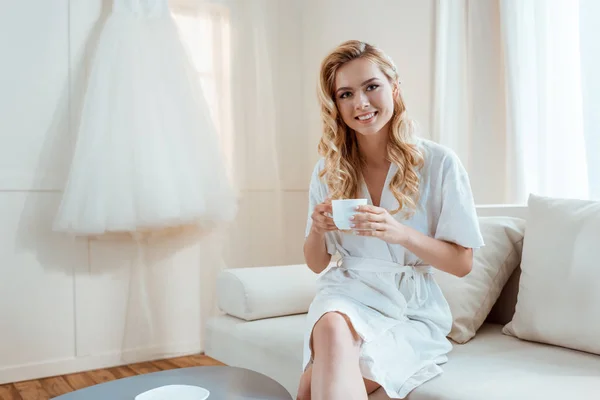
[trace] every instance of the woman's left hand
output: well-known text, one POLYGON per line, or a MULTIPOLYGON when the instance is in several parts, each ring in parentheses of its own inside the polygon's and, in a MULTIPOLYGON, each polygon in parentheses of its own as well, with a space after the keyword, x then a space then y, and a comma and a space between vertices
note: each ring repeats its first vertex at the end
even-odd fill
POLYGON ((357 207, 357 213, 351 217, 351 227, 354 234, 361 236, 367 236, 376 237, 392 244, 403 244, 407 241, 409 234, 409 228, 404 225, 395 219, 386 209, 370 205, 362 205, 357 207))

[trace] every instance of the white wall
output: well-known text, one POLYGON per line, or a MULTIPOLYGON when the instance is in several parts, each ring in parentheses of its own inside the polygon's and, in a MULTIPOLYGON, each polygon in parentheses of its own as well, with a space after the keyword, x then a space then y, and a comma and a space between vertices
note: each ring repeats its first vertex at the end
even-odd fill
POLYGON ((304 88, 306 121, 306 129, 309 136, 309 151, 313 153, 311 164, 317 160, 316 148, 321 130, 319 110, 316 99, 316 86, 320 63, 324 56, 337 45, 345 40, 354 39, 369 42, 382 48, 394 61, 399 69, 402 89, 410 116, 421 126, 421 136, 430 137, 429 131, 432 100, 433 36, 433 22, 434 15, 433 0, 372 0, 367 3, 359 0, 307 0, 303 2, 303 12, 302 16, 304 37, 302 47, 305 83, 304 88))
POLYGON ((140 259, 162 284, 154 302, 168 311, 156 314, 161 328, 156 338, 143 345, 154 354, 165 351, 185 352, 201 350, 201 327, 190 324, 182 312, 201 313, 200 300, 204 294, 199 286, 206 270, 197 267, 212 256, 211 247, 205 243, 191 246, 165 258, 161 247, 154 246, 137 248, 133 243, 112 243, 70 239, 51 231, 51 225, 59 203, 75 133, 69 129, 69 109, 74 116, 80 99, 81 70, 89 60, 90 43, 95 42, 112 0, 67 1, 15 0, 3 2, 0 14, 0 48, 2 56, 0 69, 0 383, 102 367, 135 360, 139 355, 126 353, 129 358, 124 361, 122 351, 136 345, 137 338, 126 336, 125 323, 130 267, 140 249, 144 258, 140 259))
POLYGON ((0 49, 2 56, 0 79, 0 317, 0 382, 19 375, 10 372, 26 365, 75 357, 74 300, 74 270, 87 263, 87 244, 82 242, 73 243, 51 234, 45 229, 59 198, 60 181, 64 175, 64 161, 50 156, 51 152, 68 148, 71 139, 63 121, 56 119, 66 108, 69 57, 67 0, 48 2, 28 0, 4 2, 0 14, 0 49))
POLYGON ((227 257, 228 264, 234 267, 303 262, 302 243, 307 215, 307 190, 312 169, 318 157, 317 144, 322 130, 316 94, 317 77, 321 60, 336 45, 350 38, 365 40, 381 46, 395 61, 400 71, 404 94, 410 114, 421 125, 421 136, 430 137, 429 129, 432 99, 433 37, 433 0, 378 0, 370 2, 366 13, 364 2, 357 0, 271 0, 270 20, 267 29, 272 35, 270 44, 277 109, 278 148, 283 204, 283 231, 278 231, 275 224, 266 223, 274 214, 277 200, 270 191, 250 190, 243 193, 242 208, 239 217, 239 229, 234 232, 235 239, 227 257))
POLYGON ((303 3, 295 0, 266 0, 269 6, 266 29, 269 41, 268 51, 271 63, 271 69, 276 110, 275 126, 277 135, 278 171, 281 187, 281 193, 277 194, 272 190, 259 187, 246 188, 242 193, 241 208, 226 257, 229 266, 234 267, 265 265, 277 265, 303 262, 302 245, 307 209, 307 189, 311 171, 308 165, 307 148, 308 137, 306 128, 302 122, 304 118, 303 86, 305 81, 302 75, 302 54, 299 50, 303 39, 301 16, 303 3), (275 223, 279 215, 283 220, 281 224, 275 223))
POLYGON ((370 2, 366 14, 364 2, 357 0, 271 0, 270 22, 267 29, 272 33, 271 44, 277 115, 279 161, 283 192, 283 232, 277 232, 274 224, 263 223, 276 207, 272 194, 267 191, 249 191, 244 194, 240 228, 234 241, 237 251, 231 248, 228 260, 230 266, 293 263, 303 263, 302 244, 307 215, 307 190, 311 173, 318 156, 317 145, 321 132, 321 125, 316 93, 316 87, 320 63, 323 57, 338 44, 350 38, 368 41, 380 46, 394 59, 400 71, 403 89, 410 115, 421 125, 421 136, 430 137, 429 130, 432 99, 431 79, 433 63, 433 0, 378 0, 370 2))
MULTIPOLYGON (((79 61, 98 34, 110 5, 110 0, 70 1, 13 0, 3 2, 0 17, 0 229, 0 383, 113 365, 121 361, 121 355, 129 266, 123 262, 135 247, 82 240, 72 241, 50 231, 66 173, 74 134, 69 128, 68 110, 70 99, 75 116, 80 93, 79 61)), ((394 58, 400 69, 406 98, 412 116, 420 122, 425 136, 429 127, 431 91, 433 1, 379 0, 366 3, 356 0, 273 0, 269 30, 272 34, 271 53, 274 65, 275 91, 278 110, 279 146, 284 205, 284 231, 279 237, 268 222, 273 202, 268 192, 254 191, 243 193, 238 230, 233 231, 227 250, 227 259, 231 267, 302 262, 302 241, 306 221, 308 180, 317 155, 316 146, 321 130, 315 92, 319 62, 327 51, 343 40, 357 38, 377 43, 394 58)), ((156 346, 164 348, 195 349, 199 344, 199 328, 187 326, 176 313, 164 316, 165 326, 172 328, 156 346)), ((196 271, 206 257, 207 249, 196 245, 155 265, 160 275, 177 276, 184 266, 196 271)), ((193 302, 199 289, 191 278, 186 286, 164 287, 164 298, 177 297, 182 302, 193 302)))
MULTIPOLYGON (((431 0, 372 0, 367 3, 357 0, 304 0, 302 10, 302 48, 304 109, 311 167, 317 159, 316 147, 321 131, 319 111, 316 98, 316 85, 320 61, 336 45, 348 39, 358 39, 377 45, 390 55, 399 69, 403 92, 409 114, 420 126, 419 136, 432 139, 431 125, 433 109, 433 94, 435 58, 435 2, 431 0)), ((476 204, 495 204, 504 202, 505 188, 497 183, 505 181, 505 144, 504 103, 491 103, 502 98, 503 80, 499 79, 502 60, 500 56, 500 37, 491 33, 498 31, 499 17, 497 7, 477 3, 473 7, 485 9, 490 13, 486 18, 469 22, 475 38, 470 45, 482 57, 470 59, 474 87, 486 90, 475 91, 473 102, 473 130, 479 133, 473 140, 468 160, 463 160, 469 173, 476 204)))

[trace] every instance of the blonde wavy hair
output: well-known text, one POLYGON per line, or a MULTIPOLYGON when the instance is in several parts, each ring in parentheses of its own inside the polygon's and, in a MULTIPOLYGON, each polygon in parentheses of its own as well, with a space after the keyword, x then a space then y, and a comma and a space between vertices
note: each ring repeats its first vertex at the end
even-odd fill
MULTIPOLYGON (((359 197, 361 171, 364 161, 359 152, 356 133, 346 125, 338 111, 335 100, 335 87, 336 73, 343 64, 362 57, 378 65, 393 86, 399 85, 398 71, 392 60, 375 46, 359 41, 352 40, 343 43, 333 50, 322 62, 318 87, 318 96, 320 103, 323 126, 323 133, 318 146, 318 151, 325 160, 325 166, 320 176, 326 176, 326 182, 329 188, 331 199, 354 198, 359 197)), ((406 217, 412 216, 417 207, 419 196, 419 171, 423 164, 423 156, 414 142, 414 123, 407 118, 405 104, 399 91, 394 100, 394 110, 391 119, 391 126, 387 152, 387 159, 399 168, 390 183, 389 188, 400 205, 396 210, 388 210, 392 215, 402 211, 406 217)))

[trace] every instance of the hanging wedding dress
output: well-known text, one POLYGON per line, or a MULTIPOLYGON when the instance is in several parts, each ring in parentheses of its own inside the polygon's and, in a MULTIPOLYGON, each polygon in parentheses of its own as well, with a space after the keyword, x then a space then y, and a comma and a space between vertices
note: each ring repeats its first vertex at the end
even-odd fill
MULTIPOLYGON (((77 125, 77 139, 68 178, 54 224, 54 230, 80 236, 105 239, 116 237, 120 240, 93 244, 98 254, 106 248, 111 256, 81 273, 82 281, 89 275, 105 273, 104 265, 111 265, 114 280, 127 282, 121 358, 127 362, 176 354, 180 351, 201 350, 201 325, 211 311, 214 275, 222 266, 219 237, 212 234, 214 228, 232 220, 236 212, 236 197, 229 180, 217 133, 195 69, 179 36, 179 31, 168 7, 168 0, 113 0, 112 10, 101 31, 91 64, 77 125)), ((119 303, 120 283, 109 287, 116 292, 115 308, 119 303)), ((86 298, 83 289, 79 296, 91 303, 99 300, 93 294, 86 298)), ((98 285, 93 278, 83 287, 98 285)))
POLYGON ((180 39, 177 28, 168 8, 168 0, 114 0, 112 12, 101 33, 88 80, 77 136, 77 141, 68 179, 53 229, 80 235, 101 235, 109 233, 154 232, 181 226, 204 226, 232 219, 236 211, 235 197, 229 182, 214 125, 195 70, 180 39))

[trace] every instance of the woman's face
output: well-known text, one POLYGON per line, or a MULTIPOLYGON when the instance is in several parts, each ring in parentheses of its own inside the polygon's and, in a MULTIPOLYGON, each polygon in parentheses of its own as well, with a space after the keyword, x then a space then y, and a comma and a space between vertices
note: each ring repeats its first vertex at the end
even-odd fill
POLYGON ((394 97, 396 88, 393 88, 386 76, 376 64, 365 58, 358 58, 343 65, 337 72, 335 82, 335 99, 340 115, 347 126, 359 134, 366 135, 378 134, 382 129, 387 128, 393 114, 394 106, 394 97))

